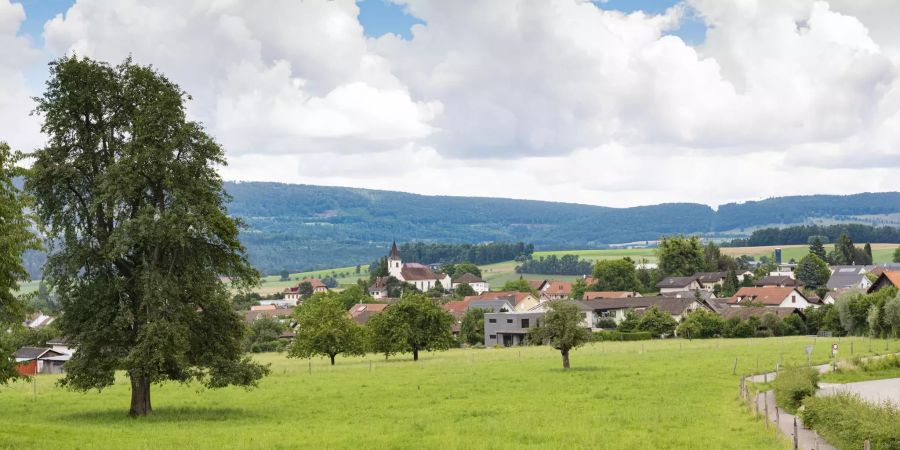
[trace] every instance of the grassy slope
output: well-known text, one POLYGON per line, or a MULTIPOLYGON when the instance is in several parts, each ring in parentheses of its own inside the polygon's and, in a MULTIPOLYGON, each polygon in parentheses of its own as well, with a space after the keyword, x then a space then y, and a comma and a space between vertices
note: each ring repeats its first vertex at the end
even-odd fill
MULTIPOLYGON (((805 362, 804 346, 813 343, 811 337, 761 340, 660 341, 592 344, 572 352, 573 371, 561 372, 559 354, 548 347, 460 350, 425 355, 417 364, 406 358, 384 362, 383 357, 339 358, 337 367, 330 368, 324 359, 313 359, 311 376, 305 360, 290 360, 273 353, 258 358, 272 364, 272 373, 253 391, 234 388, 211 390, 171 383, 154 387, 154 416, 138 421, 127 419, 128 387, 125 377, 101 393, 72 393, 53 386, 54 376, 38 376, 36 397, 29 382, 0 389, 0 447, 21 448, 235 448, 384 448, 656 448, 787 449, 787 441, 755 420, 738 399, 738 375, 731 375, 735 357, 739 374, 775 366, 775 362, 805 362)), ((816 343, 813 361, 825 362, 831 342, 816 343)), ((900 349, 900 341, 893 341, 892 348, 900 349)))

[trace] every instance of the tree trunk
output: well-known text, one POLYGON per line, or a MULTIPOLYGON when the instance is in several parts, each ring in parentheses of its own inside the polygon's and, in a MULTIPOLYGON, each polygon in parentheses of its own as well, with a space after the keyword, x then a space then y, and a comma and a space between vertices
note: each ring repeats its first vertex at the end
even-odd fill
POLYGON ((330 362, 332 366, 335 365, 335 354, 331 354, 330 357, 330 362))
POLYGON ((561 350, 562 360, 563 364, 563 368, 567 370, 568 369, 570 368, 569 354, 569 350, 567 349, 565 350, 561 350))
POLYGON ((417 348, 413 348, 413 353, 414 361, 418 361, 419 355, 418 350, 417 348))
POLYGON ((150 380, 145 376, 134 374, 130 376, 132 389, 131 405, 129 415, 133 417, 142 417, 152 412, 150 393, 150 380))

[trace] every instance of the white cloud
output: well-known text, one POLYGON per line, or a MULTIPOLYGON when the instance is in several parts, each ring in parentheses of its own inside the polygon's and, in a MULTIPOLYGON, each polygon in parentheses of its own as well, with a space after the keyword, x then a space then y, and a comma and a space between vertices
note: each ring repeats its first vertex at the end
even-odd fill
MULTIPOLYGON (((139 63, 152 63, 193 95, 189 114, 202 122, 229 150, 230 166, 222 170, 226 178, 369 187, 426 193, 518 197, 622 206, 670 201, 693 201, 713 204, 778 195, 900 190, 900 179, 892 175, 900 166, 900 33, 895 23, 900 3, 871 0, 689 0, 658 15, 605 11, 591 2, 567 0, 483 0, 476 5, 432 0, 395 0, 426 23, 414 26, 410 41, 391 35, 366 40, 353 0, 278 0, 258 4, 234 0, 200 1, 79 0, 70 10, 45 25, 45 42, 56 55, 74 52, 117 63, 131 53, 139 63), (666 33, 676 28, 688 7, 710 25, 704 45, 693 47, 666 33)), ((0 37, 23 49, 18 63, 0 60, 0 80, 5 67, 19 86, 28 50, 15 36, 21 10, 0 0, 0 37)), ((0 112, 31 109, 18 102, 0 112)))
POLYGON ((41 60, 38 52, 30 47, 26 39, 16 35, 25 17, 24 8, 19 4, 14 4, 7 0, 0 0, 0 141, 6 141, 15 149, 28 150, 40 144, 39 125, 37 119, 28 115, 34 107, 24 74, 41 60))

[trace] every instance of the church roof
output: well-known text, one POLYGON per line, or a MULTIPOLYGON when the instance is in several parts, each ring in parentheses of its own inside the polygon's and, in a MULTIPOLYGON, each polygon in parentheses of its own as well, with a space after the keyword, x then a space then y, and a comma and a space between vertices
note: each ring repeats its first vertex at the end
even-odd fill
POLYGON ((392 244, 389 256, 389 259, 394 260, 399 260, 400 258, 399 251, 395 241, 393 241, 392 244))
POLYGON ((444 274, 437 273, 427 266, 416 263, 405 263, 401 270, 401 276, 404 281, 431 280, 439 280, 444 278, 444 274))

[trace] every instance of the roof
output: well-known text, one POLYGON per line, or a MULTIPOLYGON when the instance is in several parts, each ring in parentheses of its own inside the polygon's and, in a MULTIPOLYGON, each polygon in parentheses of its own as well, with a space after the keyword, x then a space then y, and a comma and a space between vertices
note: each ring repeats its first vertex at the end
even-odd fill
POLYGON ((567 295, 571 294, 572 290, 572 282, 560 281, 554 280, 550 280, 548 285, 544 292, 549 295, 567 295))
POLYGON ((531 296, 531 294, 526 292, 508 291, 495 291, 493 292, 485 292, 481 294, 472 296, 466 296, 463 301, 469 302, 475 300, 505 300, 510 302, 514 306, 518 305, 527 298, 531 296))
POLYGON ((886 282, 896 287, 900 287, 900 271, 884 271, 872 285, 869 289, 869 293, 873 291, 880 288, 886 282))
POLYGON ((327 289, 327 287, 321 280, 314 278, 304 278, 299 281, 297 285, 285 289, 285 292, 290 293, 296 293, 299 289, 299 285, 305 282, 309 282, 314 290, 319 289, 327 289))
POLYGON ((866 279, 866 275, 856 270, 849 270, 844 269, 834 271, 825 286, 829 289, 847 288, 854 287, 859 287, 862 282, 866 279))
POLYGON ((718 314, 723 315, 726 310, 733 308, 727 304, 728 300, 727 298, 710 298, 705 300, 706 305, 713 311, 718 314))
POLYGON ((49 345, 67 345, 69 344, 69 340, 65 337, 59 336, 45 342, 49 345))
POLYGON ((433 271, 430 267, 416 263, 405 263, 401 269, 401 276, 405 281, 428 280, 440 280, 444 278, 444 274, 440 274, 433 271))
POLYGON ((271 310, 277 309, 275 304, 268 304, 266 305, 253 305, 250 307, 250 311, 254 311, 271 310))
POLYGON ((544 285, 548 281, 546 280, 527 280, 528 283, 530 287, 536 290, 540 290, 544 285))
POLYGON ((368 289, 370 292, 378 290, 383 290, 387 288, 387 283, 390 276, 385 276, 381 277, 376 277, 372 285, 368 289))
POLYGON ((644 310, 652 306, 656 306, 661 310, 669 313, 673 315, 681 315, 689 305, 695 301, 693 298, 685 298, 658 296, 652 297, 609 298, 596 299, 578 302, 581 309, 596 310, 631 309, 644 310))
POLYGON ((63 356, 63 354, 55 351, 47 347, 20 347, 15 353, 15 358, 18 360, 30 360, 39 359, 45 357, 50 357, 63 356))
POLYGON ((442 308, 449 313, 456 315, 461 315, 467 312, 469 301, 467 296, 467 299, 456 301, 450 301, 441 306, 442 308))
POLYGON ((694 277, 698 279, 699 282, 704 283, 714 283, 723 280, 727 276, 727 272, 699 272, 694 274, 694 277))
POLYGON ((693 282, 697 280, 697 276, 691 276, 687 277, 667 277, 657 283, 656 287, 661 288, 670 288, 687 287, 693 282))
POLYGON ((786 275, 782 275, 774 276, 770 275, 761 278, 754 283, 756 287, 771 287, 778 286, 776 287, 789 286, 803 286, 802 282, 786 275))
POLYGON ((747 307, 742 306, 738 307, 729 307, 721 312, 719 313, 726 319, 733 317, 737 317, 742 320, 746 320, 750 317, 760 317, 767 313, 772 313, 779 317, 783 318, 791 315, 800 313, 799 308, 785 307, 747 307))
POLYGON ((247 311, 245 314, 245 322, 250 323, 260 318, 265 317, 273 318, 290 317, 293 315, 294 308, 278 308, 274 309, 267 310, 247 311))
POLYGON ((801 292, 792 287, 743 287, 738 290, 736 294, 728 300, 728 304, 736 304, 741 301, 745 301, 749 299, 754 302, 766 305, 780 305, 787 297, 793 293, 800 295, 805 301, 806 299, 801 292))
POLYGON ((468 303, 468 309, 481 309, 488 310, 491 312, 501 312, 505 308, 507 313, 512 310, 512 304, 508 301, 504 299, 498 299, 494 300, 473 300, 468 303))
POLYGON ((631 291, 586 291, 583 296, 583 300, 590 300, 600 298, 618 298, 639 297, 641 294, 631 291))
POLYGON ((389 259, 394 260, 399 260, 400 258, 399 252, 396 243, 396 241, 393 241, 389 255, 389 259))
POLYGON ((477 276, 471 273, 467 272, 459 276, 452 280, 452 283, 464 283, 468 284, 477 283, 483 283, 484 280, 477 276))
POLYGON ((382 303, 360 303, 352 306, 348 311, 352 319, 358 324, 363 325, 367 323, 373 316, 382 312, 390 305, 382 303))
POLYGON ((707 300, 715 297, 714 293, 710 291, 701 289, 693 289, 695 290, 672 291, 659 294, 660 296, 671 297, 677 297, 695 299, 699 296, 700 300, 707 300))
POLYGON ((598 280, 598 279, 592 276, 584 276, 583 280, 586 286, 590 286, 596 284, 598 280))

